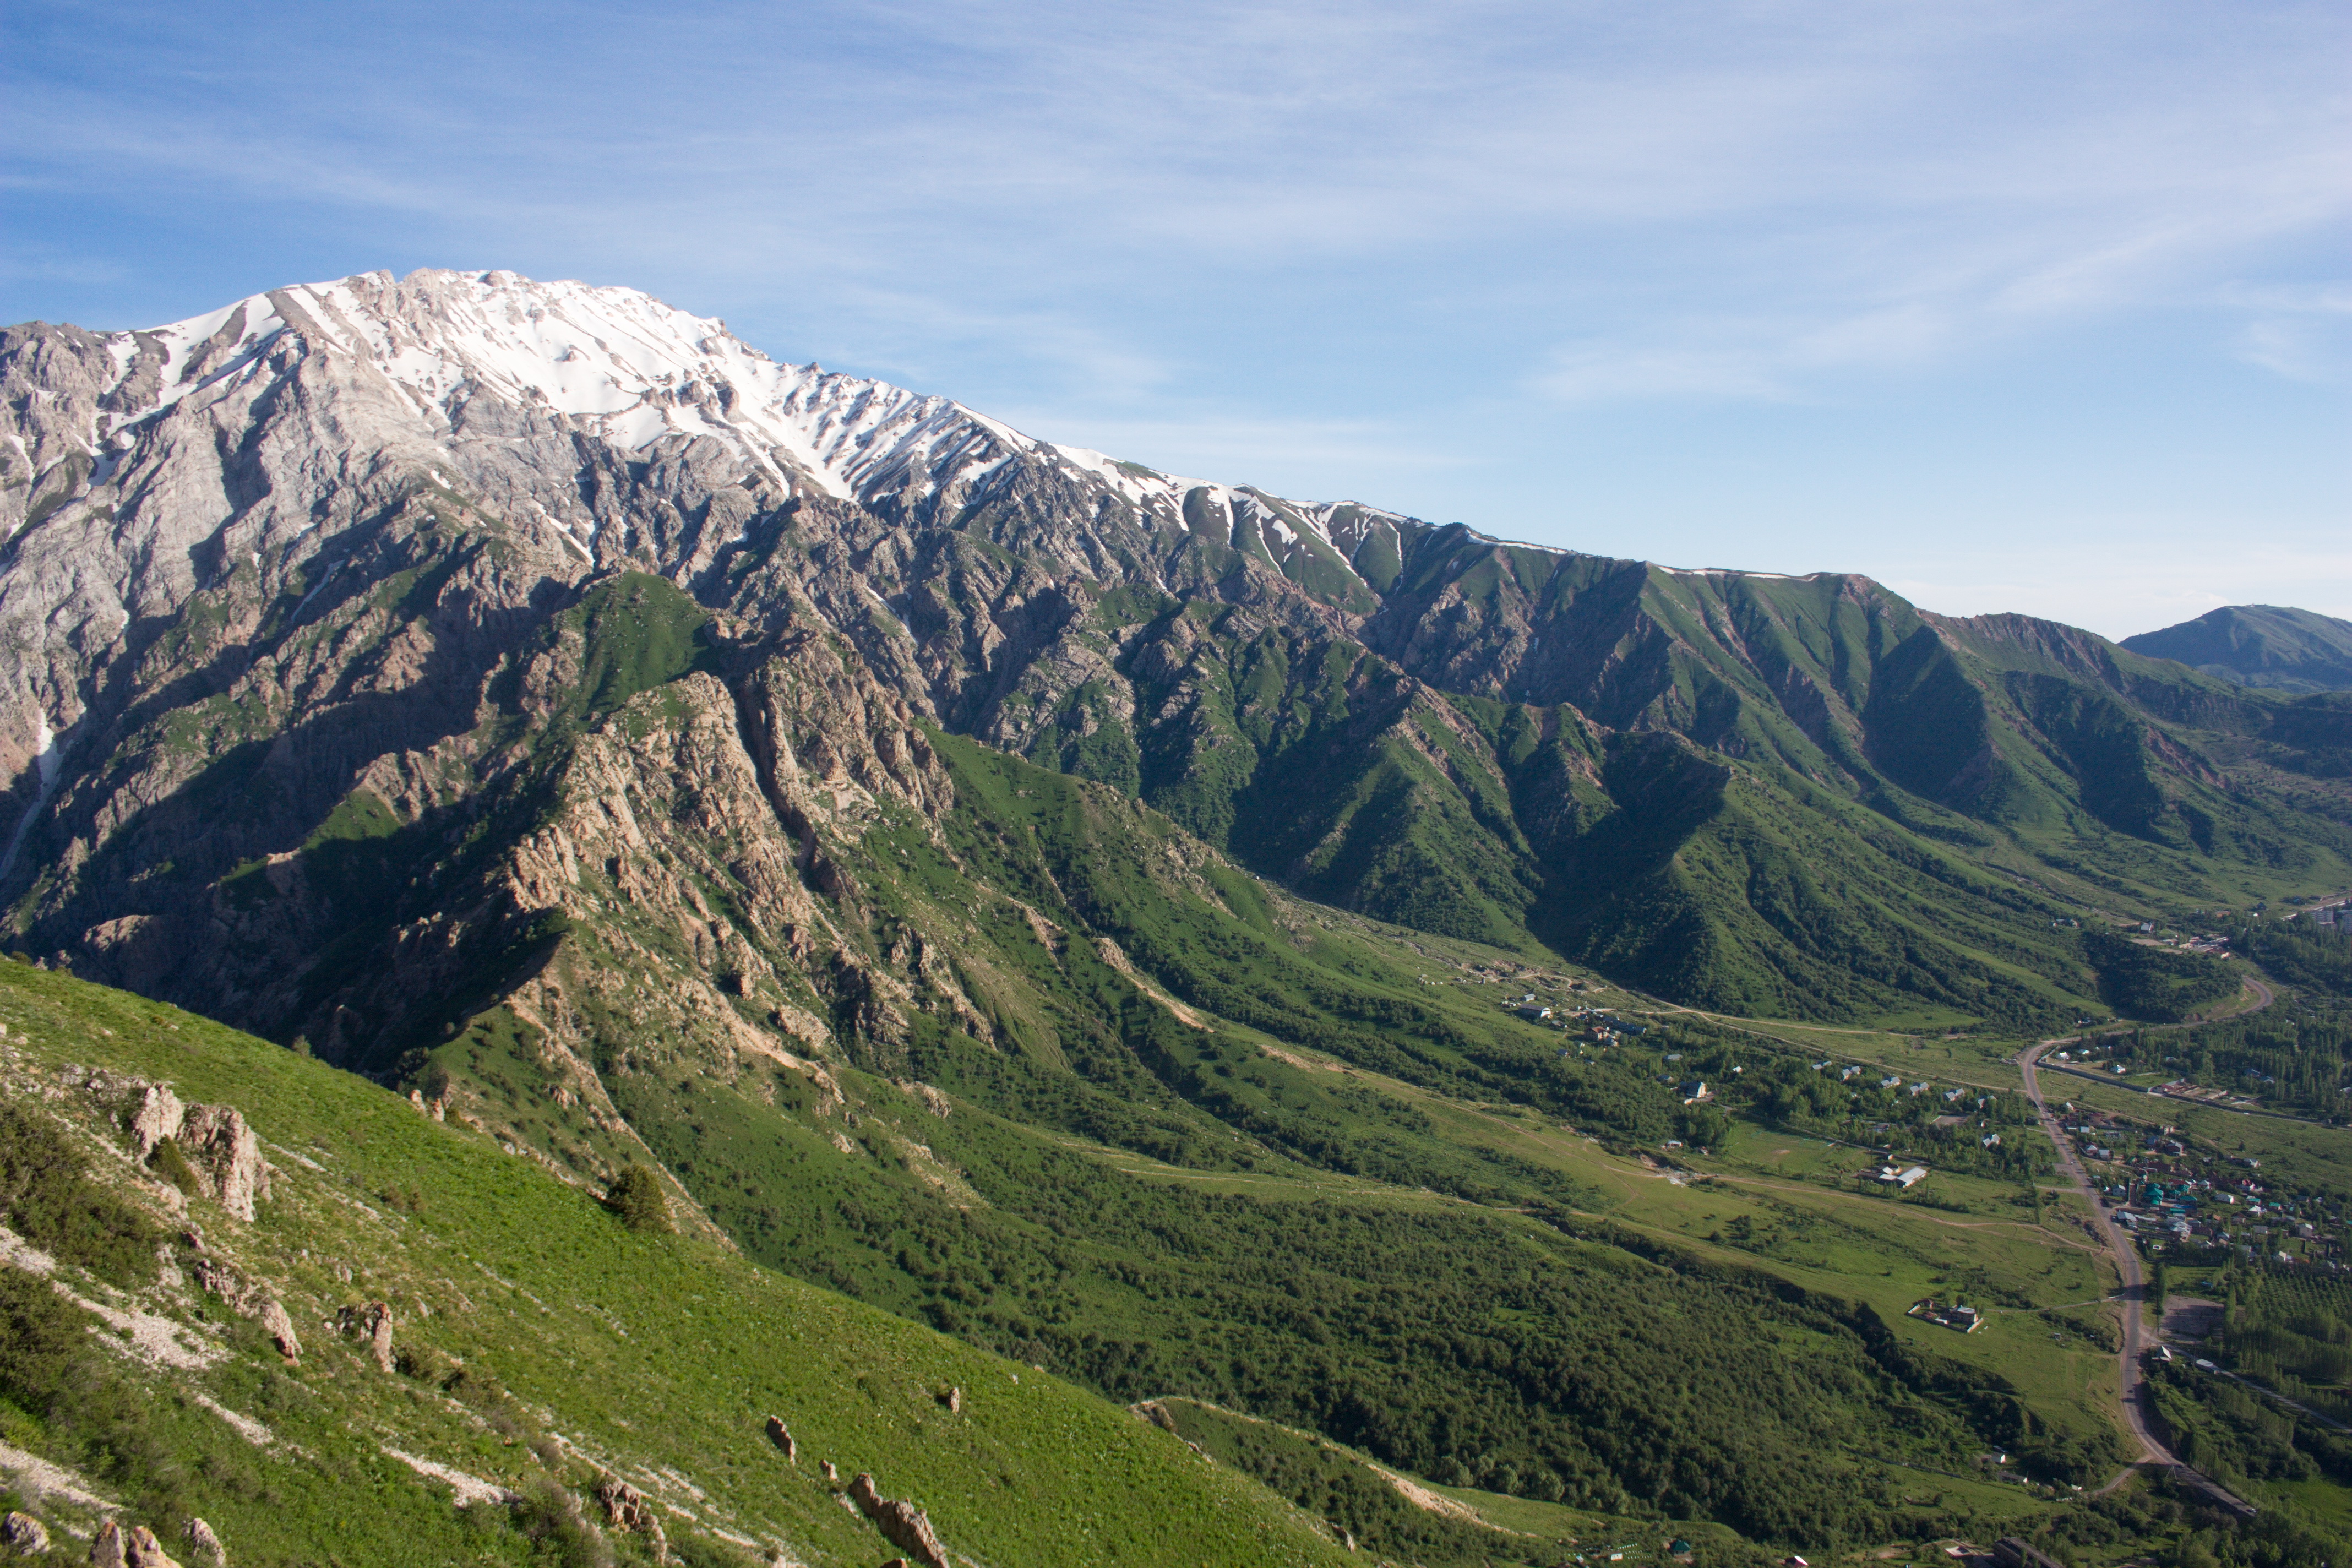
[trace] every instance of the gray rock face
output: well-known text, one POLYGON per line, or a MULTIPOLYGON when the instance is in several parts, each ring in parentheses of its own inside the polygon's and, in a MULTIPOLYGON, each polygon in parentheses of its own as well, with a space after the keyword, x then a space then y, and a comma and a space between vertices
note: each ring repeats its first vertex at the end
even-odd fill
POLYGON ((163 1141, 178 1138, 185 1118, 185 1108, 168 1086, 151 1085, 142 1091, 138 1107, 132 1111, 128 1127, 141 1161, 147 1160, 163 1141))
POLYGON ((258 1137, 236 1109, 226 1106, 201 1105, 189 1107, 176 1138, 212 1196, 238 1218, 249 1222, 255 1217, 255 1204, 269 1195, 269 1169, 261 1153, 258 1137))

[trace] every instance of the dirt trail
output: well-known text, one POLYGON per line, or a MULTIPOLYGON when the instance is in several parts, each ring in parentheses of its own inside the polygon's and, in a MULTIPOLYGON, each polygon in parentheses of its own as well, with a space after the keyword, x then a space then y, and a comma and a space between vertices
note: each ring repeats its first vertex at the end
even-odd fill
MULTIPOLYGON (((2158 1436, 2148 1416, 2149 1401, 2141 1369, 2145 1289, 2137 1252, 2117 1231, 2098 1201, 2096 1191, 2040 1090, 2037 1069, 2040 1056, 2059 1042, 2051 1041, 2027 1048, 2017 1058, 2025 1091, 2035 1106, 2043 1130, 2056 1152, 2062 1172, 2082 1195, 2089 1208, 2095 1233, 2104 1240, 2119 1275, 2123 1332, 2118 1362, 2120 1404, 2126 1425, 2143 1448, 2138 1463, 2163 1467, 2183 1483, 2204 1491, 2238 1513, 2251 1515, 2254 1509, 2179 1459, 2158 1436)), ((2128 1467, 2098 1490, 2104 1494, 2119 1487, 2136 1467, 2128 1467)))

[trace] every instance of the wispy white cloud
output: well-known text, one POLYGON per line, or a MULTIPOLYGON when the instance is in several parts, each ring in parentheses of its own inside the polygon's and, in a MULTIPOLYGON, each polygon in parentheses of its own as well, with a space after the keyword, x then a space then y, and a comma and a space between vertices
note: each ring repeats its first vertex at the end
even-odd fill
POLYGON ((2273 289, 2237 291, 2234 301, 2249 314, 2231 344, 2239 359, 2292 381, 2327 386, 2352 385, 2352 281, 2296 289, 2273 289))
MULTIPOLYGON (((15 0, 0 17, 0 310, 128 326, 217 303, 185 293, 192 253, 250 289, 322 266, 487 265, 639 286, 730 322, 770 352, 887 374, 1064 437, 1180 469, 1379 499, 1384 484, 1502 530, 1538 535, 1580 514, 1554 453, 1604 421, 1616 445, 1579 458, 1671 471, 1693 418, 1828 419, 1885 405, 1889 386, 1976 386, 1907 437, 1923 451, 2017 420, 2086 331, 2191 342, 2219 383, 2311 398, 2352 384, 2338 259, 2352 217, 2352 104, 2338 79, 2352 25, 2339 0, 2267 0, 2222 14, 2193 0, 1210 0, 1182 7, 1111 7, 1063 0, 688 0, 655 19, 618 2, 202 6, 15 0)), ((1741 490, 1806 519, 1815 475, 1752 444, 1741 490)), ((2103 461, 2157 473, 2180 456, 2152 435, 2145 450, 2102 443, 2103 461)), ((1640 487, 1593 485, 1611 518, 1632 517, 1640 487)), ((2309 457, 2297 504, 2342 486, 2309 457)), ((2099 417, 2104 394, 2050 407, 2053 420, 2099 417)), ((2114 399, 2145 392, 2117 370, 2114 399)))

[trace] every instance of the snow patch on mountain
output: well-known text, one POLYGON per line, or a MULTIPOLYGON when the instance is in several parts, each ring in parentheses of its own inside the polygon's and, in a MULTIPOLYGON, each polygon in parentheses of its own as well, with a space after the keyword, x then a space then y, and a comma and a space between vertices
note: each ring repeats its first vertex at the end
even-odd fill
MULTIPOLYGON (((1327 597, 1361 602, 1367 591, 1353 563, 1375 535, 1395 545, 1411 520, 1370 507, 1293 502, 1255 489, 1162 472, 1081 447, 1042 441, 948 399, 861 377, 777 362, 732 335, 723 321, 678 310, 635 289, 527 279, 509 271, 426 271, 398 279, 382 271, 270 290, 157 329, 100 335, 102 386, 72 424, 93 460, 75 488, 85 496, 109 482, 173 409, 256 397, 265 379, 299 374, 309 355, 325 354, 385 389, 415 415, 410 460, 436 449, 455 455, 469 413, 488 398, 656 463, 713 441, 782 493, 809 492, 862 504, 893 517, 956 514, 1051 472, 1171 540, 1193 533, 1255 556, 1327 597)), ((608 546, 577 501, 511 468, 488 502, 551 524, 570 548, 601 561, 608 546)))

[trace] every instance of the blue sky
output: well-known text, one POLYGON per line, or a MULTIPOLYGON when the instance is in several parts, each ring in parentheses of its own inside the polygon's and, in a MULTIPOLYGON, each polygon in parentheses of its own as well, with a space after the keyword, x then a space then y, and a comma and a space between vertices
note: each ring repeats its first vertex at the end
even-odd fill
POLYGON ((78 5, 12 0, 0 16, 0 316, 122 328, 183 317, 263 288, 378 268, 490 267, 638 287, 729 324, 763 350, 944 393, 1045 437, 1308 499, 1355 498, 1537 542, 1693 565, 1869 572, 1933 609, 2042 613, 2120 637, 2234 602, 2293 604, 2352 617, 2352 13, 2341 5, 2107 0, 1825 3, 1070 5, 1013 0, 897 5, 78 5))

